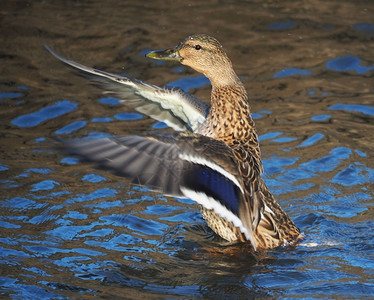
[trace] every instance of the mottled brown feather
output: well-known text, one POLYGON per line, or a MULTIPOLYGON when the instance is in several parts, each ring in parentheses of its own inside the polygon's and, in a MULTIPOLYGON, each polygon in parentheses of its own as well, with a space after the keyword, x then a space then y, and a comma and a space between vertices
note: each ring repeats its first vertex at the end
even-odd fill
MULTIPOLYGON (((254 122, 251 115, 247 94, 244 87, 234 71, 231 63, 218 41, 213 38, 202 35, 189 38, 179 46, 181 55, 187 54, 182 62, 203 73, 210 79, 212 84, 211 103, 211 108, 206 120, 197 131, 199 133, 224 142, 233 151, 245 189, 245 196, 243 201, 240 205, 239 216, 243 223, 252 228, 255 234, 256 245, 254 245, 256 249, 266 249, 284 245, 298 238, 300 234, 299 230, 273 197, 262 178, 263 168, 261 160, 261 154, 254 122), (202 44, 202 48, 210 49, 205 52, 190 51, 197 43, 202 44), (230 79, 222 79, 223 75, 228 76, 230 79)), ((214 212, 200 207, 202 215, 212 229, 224 239, 234 242, 241 242, 245 238, 239 229, 234 227, 223 220, 214 212)))

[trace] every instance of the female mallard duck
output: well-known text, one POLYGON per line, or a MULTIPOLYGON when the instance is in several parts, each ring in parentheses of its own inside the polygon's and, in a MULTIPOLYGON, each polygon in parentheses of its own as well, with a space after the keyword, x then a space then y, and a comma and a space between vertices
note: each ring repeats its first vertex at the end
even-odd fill
POLYGON ((118 175, 133 178, 134 182, 171 196, 190 198, 198 203, 202 214, 209 227, 228 242, 242 242, 249 241, 255 250, 267 249, 292 243, 300 237, 300 231, 275 200, 261 177, 263 171, 258 140, 254 123, 251 116, 247 95, 243 85, 234 71, 231 62, 220 44, 215 38, 205 35, 194 35, 187 38, 174 48, 148 53, 148 57, 160 60, 177 61, 202 73, 211 81, 212 87, 210 108, 200 100, 177 89, 165 89, 123 76, 115 75, 81 65, 60 56, 46 46, 51 53, 65 63, 91 75, 104 84, 120 98, 122 102, 153 118, 164 122, 179 132, 173 133, 152 133, 147 136, 129 136, 70 142, 67 145, 71 152, 112 170, 118 175))

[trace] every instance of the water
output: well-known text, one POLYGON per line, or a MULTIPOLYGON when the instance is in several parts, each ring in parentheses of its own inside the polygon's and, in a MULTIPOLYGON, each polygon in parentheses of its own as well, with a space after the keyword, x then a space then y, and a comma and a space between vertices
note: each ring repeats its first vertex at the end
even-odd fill
POLYGON ((373 51, 374 47, 374 6, 372 1, 214 1, 181 3, 161 2, 95 1, 52 2, 3 1, 0 21, 2 38, 0 96, 1 113, 0 200, 0 296, 15 298, 86 298, 92 296, 110 298, 245 298, 368 299, 374 296, 373 229, 373 196, 374 168, 372 159, 374 123, 373 51), (125 73, 157 85, 178 86, 205 100, 209 99, 210 88, 205 78, 187 68, 171 63, 160 63, 146 59, 143 54, 150 50, 173 46, 186 36, 195 33, 208 33, 218 38, 226 49, 251 98, 251 106, 260 137, 267 185, 306 236, 301 245, 252 255, 245 246, 227 246, 208 229, 192 201, 165 197, 132 185, 127 181, 62 154, 55 149, 57 138, 118 135, 153 130, 168 130, 165 125, 131 111, 58 62, 41 47, 44 42, 62 54, 81 63, 115 73, 125 73))

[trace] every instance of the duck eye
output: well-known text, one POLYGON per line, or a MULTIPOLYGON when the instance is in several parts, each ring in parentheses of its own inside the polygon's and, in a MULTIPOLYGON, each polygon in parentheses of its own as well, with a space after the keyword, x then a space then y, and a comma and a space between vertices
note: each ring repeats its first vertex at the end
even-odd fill
POLYGON ((201 48, 201 46, 200 45, 196 45, 195 48, 196 50, 200 50, 201 48))

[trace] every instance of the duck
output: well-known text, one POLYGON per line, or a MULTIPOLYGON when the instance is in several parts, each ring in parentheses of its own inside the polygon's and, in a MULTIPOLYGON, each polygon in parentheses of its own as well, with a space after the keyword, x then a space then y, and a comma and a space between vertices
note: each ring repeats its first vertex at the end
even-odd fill
POLYGON ((60 55, 45 44, 46 49, 59 60, 99 83, 108 92, 112 93, 124 104, 154 119, 165 123, 175 131, 149 132, 142 135, 113 136, 104 138, 63 141, 65 150, 110 171, 119 176, 130 178, 134 184, 141 185, 168 196, 191 199, 197 203, 200 211, 208 226, 219 236, 230 244, 249 243, 253 251, 264 251, 283 246, 292 245, 302 238, 299 229, 275 199, 263 179, 263 167, 257 132, 251 114, 248 96, 243 84, 235 72, 231 61, 217 39, 205 34, 196 34, 187 37, 176 46, 168 49, 152 51, 145 55, 151 59, 177 62, 205 75, 210 81, 212 87, 210 105, 178 88, 163 88, 123 75, 117 75, 82 65, 60 55))

